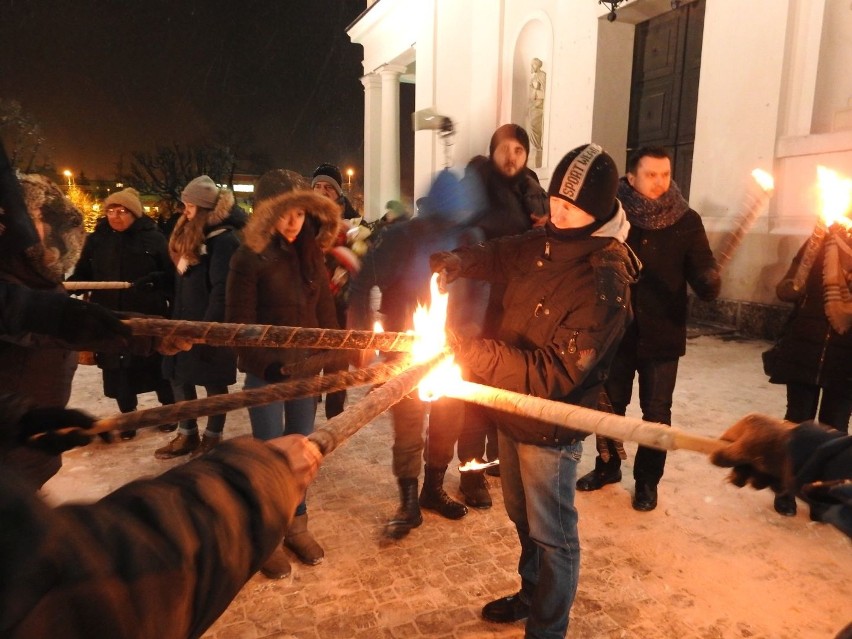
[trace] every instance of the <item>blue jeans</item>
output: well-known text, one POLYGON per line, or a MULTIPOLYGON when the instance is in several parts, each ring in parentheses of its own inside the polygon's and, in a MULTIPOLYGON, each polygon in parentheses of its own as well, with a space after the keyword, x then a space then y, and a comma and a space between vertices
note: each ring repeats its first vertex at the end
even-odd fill
MULTIPOLYGON (((671 411, 679 361, 679 358, 665 359, 641 359, 632 354, 620 349, 611 366, 606 386, 606 390, 616 414, 625 415, 627 407, 631 401, 634 375, 638 372, 639 382, 639 400, 643 420, 671 426, 671 411)), ((663 475, 667 452, 639 445, 634 464, 634 479, 656 486, 663 475)), ((610 465, 621 465, 616 454, 610 465)), ((600 465, 596 462, 596 468, 600 465)))
MULTIPOLYGON (((314 431, 314 423, 316 414, 317 400, 314 396, 252 407, 248 408, 253 437, 264 441, 285 435, 295 434, 308 435, 314 431)), ((246 390, 263 387, 269 384, 263 380, 250 374, 246 374, 244 388, 246 390)), ((296 509, 296 515, 306 514, 306 505, 304 499, 296 509)))
POLYGON ((578 515, 574 502, 577 467, 582 454, 582 442, 559 447, 546 447, 520 443, 500 431, 499 436, 499 451, 502 490, 507 513, 516 527, 521 547, 518 569, 521 579, 520 598, 531 605, 526 627, 526 639, 564 639, 567 632, 569 612, 575 597, 579 577, 580 549, 577 526, 578 515))

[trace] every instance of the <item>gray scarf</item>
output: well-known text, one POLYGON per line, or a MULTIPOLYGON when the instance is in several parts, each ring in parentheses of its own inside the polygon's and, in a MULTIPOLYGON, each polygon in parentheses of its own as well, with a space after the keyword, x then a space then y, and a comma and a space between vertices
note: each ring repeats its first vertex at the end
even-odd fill
POLYGON ((631 186, 626 178, 620 178, 618 187, 617 196, 623 205, 630 223, 642 229, 651 230, 666 228, 677 222, 689 208, 689 204, 683 197, 675 182, 671 182, 670 187, 663 195, 656 199, 650 199, 642 195, 631 186))

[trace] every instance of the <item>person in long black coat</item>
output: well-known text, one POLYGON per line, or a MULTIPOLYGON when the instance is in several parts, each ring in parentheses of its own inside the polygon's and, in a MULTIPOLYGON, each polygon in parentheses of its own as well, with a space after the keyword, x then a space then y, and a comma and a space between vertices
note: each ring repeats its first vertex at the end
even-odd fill
MULTIPOLYGON (((191 321, 222 322, 225 318, 225 295, 230 259, 241 243, 235 231, 244 225, 244 217, 234 213, 234 197, 230 190, 218 187, 208 175, 191 180, 182 193, 184 211, 169 240, 169 250, 176 269, 174 303, 172 318, 191 321)), ((236 355, 230 348, 199 345, 188 351, 164 358, 163 367, 164 376, 171 380, 177 402, 197 398, 196 386, 204 386, 208 396, 228 393, 228 386, 236 382, 236 355)), ((197 421, 193 419, 180 422, 177 436, 166 445, 154 451, 157 458, 167 459, 192 453, 199 455, 222 442, 226 414, 209 416, 203 438, 199 437, 197 421)))
MULTIPOLYGON (((137 190, 128 188, 112 194, 104 201, 105 216, 99 220, 93 233, 88 236, 70 281, 116 281, 133 283, 132 289, 94 290, 89 300, 116 311, 168 317, 174 268, 168 253, 167 241, 153 220, 145 215, 137 190)), ((95 361, 102 370, 105 396, 116 399, 120 412, 125 413, 137 410, 137 394, 155 391, 161 404, 171 404, 174 400, 171 384, 162 377, 162 357, 156 353, 146 357, 125 353, 95 353, 95 361)), ((133 438, 135 431, 122 431, 122 439, 133 438)), ((174 430, 177 424, 160 427, 165 432, 174 430)))

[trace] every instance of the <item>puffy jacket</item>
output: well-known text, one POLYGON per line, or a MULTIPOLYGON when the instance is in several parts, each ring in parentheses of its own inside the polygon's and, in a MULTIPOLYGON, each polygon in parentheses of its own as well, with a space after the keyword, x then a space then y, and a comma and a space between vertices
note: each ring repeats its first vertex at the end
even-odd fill
MULTIPOLYGON (((550 229, 536 229, 523 235, 503 238, 456 250, 462 261, 461 276, 505 283, 504 310, 498 340, 472 340, 461 348, 460 359, 476 375, 492 386, 582 406, 598 408, 609 365, 630 317, 630 285, 636 280, 637 270, 626 247, 617 237, 624 237, 627 225, 622 209, 615 218, 593 235, 581 238, 563 239, 550 235, 550 229)), ((522 417, 498 413, 496 420, 499 428, 518 441, 547 446, 561 445, 585 437, 584 433, 522 417)))
MULTIPOLYGON (((335 240, 340 213, 336 204, 309 191, 293 191, 278 196, 255 211, 244 231, 244 244, 233 254, 227 285, 225 322, 264 324, 310 328, 338 328, 335 306, 321 249, 335 240), (294 243, 289 243, 273 228, 281 212, 292 206, 306 209, 318 226, 306 220, 301 232, 294 243)), ((237 350, 239 369, 267 381, 280 381, 280 367, 302 362, 309 353, 306 349, 242 348, 237 350)))

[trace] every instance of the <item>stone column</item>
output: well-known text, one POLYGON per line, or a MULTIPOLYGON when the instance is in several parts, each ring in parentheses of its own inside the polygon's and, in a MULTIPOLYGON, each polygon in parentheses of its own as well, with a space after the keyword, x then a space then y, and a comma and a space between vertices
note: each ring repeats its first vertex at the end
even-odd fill
POLYGON ((400 199, 400 117, 399 94, 400 75, 405 71, 406 66, 389 64, 382 67, 379 72, 381 77, 381 160, 379 193, 381 201, 378 205, 382 208, 387 200, 400 199))
POLYGON ((376 74, 369 74, 362 77, 361 81, 364 87, 364 172, 363 178, 364 194, 364 208, 363 215, 366 221, 373 221, 379 218, 383 213, 380 190, 382 115, 381 90, 381 78, 376 74))

